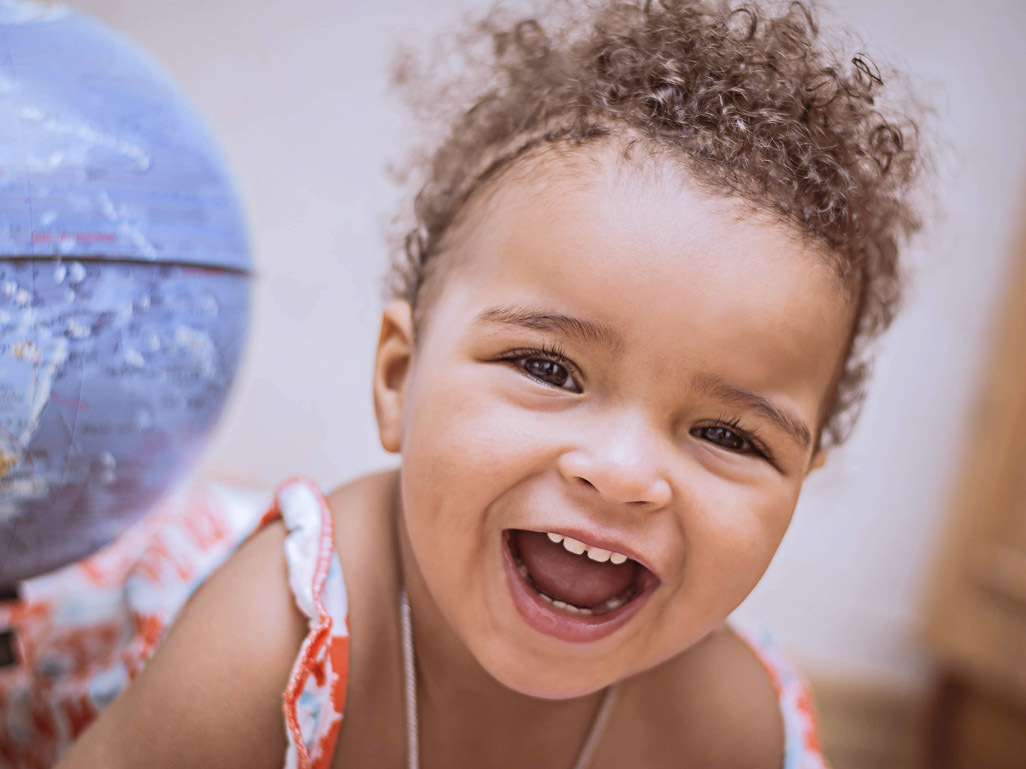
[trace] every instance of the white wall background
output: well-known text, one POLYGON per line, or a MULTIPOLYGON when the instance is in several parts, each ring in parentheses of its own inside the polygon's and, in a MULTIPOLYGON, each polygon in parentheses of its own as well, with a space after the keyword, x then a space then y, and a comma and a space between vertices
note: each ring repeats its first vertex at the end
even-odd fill
MULTIPOLYGON (((452 24, 466 8, 483 6, 483 0, 461 0, 441 6, 417 0, 175 0, 73 0, 70 4, 105 20, 154 52, 204 112, 225 146, 249 212, 259 274, 247 359, 228 413, 204 462, 205 475, 264 488, 292 473, 305 473, 329 485, 392 462, 377 446, 370 409, 369 376, 385 256, 383 232, 400 199, 384 172, 405 146, 400 105, 387 94, 387 68, 398 41, 415 42, 452 24)), ((771 625, 807 668, 833 676, 882 678, 912 687, 924 686, 929 668, 913 636, 923 590, 965 441, 973 429, 973 401, 1026 188, 1026 4, 1019 0, 833 0, 828 18, 841 18, 867 41, 869 53, 913 74, 917 90, 937 107, 932 129, 945 144, 936 188, 939 202, 929 230, 910 255, 917 275, 906 311, 882 346, 873 391, 855 436, 812 478, 778 558, 742 611, 771 625)))

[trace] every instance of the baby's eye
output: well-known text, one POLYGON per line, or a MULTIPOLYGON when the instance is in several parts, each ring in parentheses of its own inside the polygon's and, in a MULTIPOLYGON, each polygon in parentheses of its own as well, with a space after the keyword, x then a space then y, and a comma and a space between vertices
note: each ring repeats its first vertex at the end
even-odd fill
POLYGON ((567 368, 554 360, 533 357, 519 359, 519 366, 531 377, 552 386, 574 392, 581 392, 567 368))
POLYGON ((745 437, 738 432, 728 427, 721 425, 710 425, 692 429, 692 435, 706 440, 731 451, 739 453, 760 453, 753 444, 745 437))

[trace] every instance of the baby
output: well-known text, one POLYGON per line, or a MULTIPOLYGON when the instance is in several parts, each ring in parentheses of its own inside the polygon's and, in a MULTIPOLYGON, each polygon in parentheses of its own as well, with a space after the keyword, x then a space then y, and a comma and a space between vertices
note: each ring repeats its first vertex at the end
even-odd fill
POLYGON ((381 443, 402 458, 399 470, 355 480, 324 497, 313 483, 297 478, 283 484, 262 526, 190 600, 144 670, 66 755, 59 767, 624 767, 821 768, 807 692, 776 648, 762 635, 736 632, 726 619, 759 581, 785 533, 805 478, 849 428, 866 373, 866 343, 890 323, 898 299, 897 248, 918 223, 908 199, 920 159, 914 126, 875 107, 881 78, 864 59, 842 66, 820 45, 811 12, 794 2, 778 15, 751 5, 735 11, 697 0, 626 3, 606 1, 579 9, 557 30, 534 19, 482 25, 496 42, 488 89, 459 117, 429 164, 381 327, 372 383, 381 443))

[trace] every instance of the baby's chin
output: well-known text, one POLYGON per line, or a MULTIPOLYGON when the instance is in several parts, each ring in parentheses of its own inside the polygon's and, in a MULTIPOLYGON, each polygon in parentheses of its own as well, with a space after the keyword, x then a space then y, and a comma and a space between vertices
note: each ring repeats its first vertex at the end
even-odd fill
POLYGON ((627 656, 621 653, 615 653, 609 657, 597 657, 590 655, 583 659, 579 651, 569 650, 565 655, 540 657, 525 653, 518 653, 503 649, 490 648, 483 654, 473 654, 478 662, 493 679, 506 688, 526 696, 546 700, 568 700, 587 696, 603 690, 612 684, 643 672, 632 664, 629 668, 622 666, 627 656))
POLYGON ((714 636, 729 628, 727 617, 702 629, 690 633, 683 631, 674 634, 675 645, 658 651, 647 643, 644 649, 635 648, 628 642, 627 646, 611 648, 607 654, 584 654, 572 648, 562 655, 532 655, 521 649, 513 650, 496 648, 493 644, 481 654, 472 653, 484 670, 499 684, 522 695, 545 700, 568 700, 592 695, 622 681, 651 674, 658 676, 672 674, 666 665, 673 667, 675 661, 713 640, 714 636))
POLYGON ((512 670, 488 671, 498 683, 522 695, 538 699, 557 701, 575 699, 588 696, 605 689, 620 679, 597 678, 593 670, 588 676, 571 677, 562 674, 550 673, 539 675, 538 667, 533 670, 512 670))

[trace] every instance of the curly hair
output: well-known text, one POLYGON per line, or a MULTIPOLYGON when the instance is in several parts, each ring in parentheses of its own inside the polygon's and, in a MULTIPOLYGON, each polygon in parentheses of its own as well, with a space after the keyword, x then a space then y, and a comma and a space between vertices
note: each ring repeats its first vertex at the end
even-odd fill
MULTIPOLYGON (((403 239, 393 262, 390 291, 416 307, 434 259, 445 248, 444 240, 471 194, 517 158, 550 146, 575 147, 619 136, 680 160, 687 172, 707 190, 740 197, 821 242, 856 311, 847 359, 820 435, 820 446, 837 445, 847 437, 861 405, 870 364, 869 343, 891 324, 901 298, 900 246, 921 224, 911 198, 924 158, 914 117, 885 111, 878 104, 883 78, 874 64, 861 54, 842 64, 822 41, 813 8, 796 1, 776 10, 750 2, 736 7, 699 0, 601 1, 584 5, 557 2, 555 12, 569 11, 562 24, 533 17, 502 21, 497 11, 475 24, 468 42, 490 39, 493 49, 484 61, 466 62, 477 93, 463 98, 448 134, 418 165, 422 184, 413 205, 414 226, 403 239)), ((436 120, 448 105, 461 101, 459 89, 434 92, 429 109, 436 120)), ((422 82, 407 71, 397 71, 396 82, 426 105, 422 82)))

